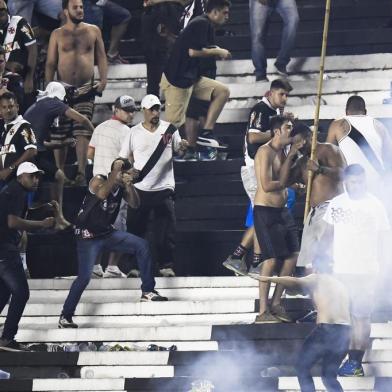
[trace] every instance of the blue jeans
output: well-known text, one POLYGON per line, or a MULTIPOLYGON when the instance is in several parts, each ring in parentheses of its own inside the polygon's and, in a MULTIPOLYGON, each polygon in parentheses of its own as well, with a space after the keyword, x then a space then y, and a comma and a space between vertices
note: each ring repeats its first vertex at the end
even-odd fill
POLYGON ((315 328, 305 340, 303 346, 299 355, 296 367, 298 379, 302 392, 315 392, 316 390, 311 373, 311 369, 317 362, 321 361, 322 381, 327 390, 332 392, 344 392, 337 378, 339 367, 348 350, 350 342, 351 330, 350 326, 346 325, 332 324, 318 324, 315 328))
POLYGON ((297 27, 299 20, 298 12, 295 0, 270 0, 268 5, 263 5, 257 0, 249 0, 250 22, 252 60, 255 67, 255 75, 261 77, 265 77, 267 68, 267 61, 265 47, 267 23, 269 17, 274 10, 280 15, 283 21, 283 30, 281 42, 281 47, 276 60, 277 64, 285 66, 290 62, 290 55, 295 43, 297 27))
POLYGON ((32 22, 33 11, 36 11, 51 18, 55 20, 59 20, 59 15, 62 11, 62 4, 61 0, 9 0, 8 3, 9 10, 11 15, 16 15, 24 17, 30 25, 32 22))
POLYGON ((148 244, 145 240, 129 233, 116 230, 105 236, 94 239, 77 239, 78 265, 78 276, 72 285, 70 291, 64 304, 62 314, 67 317, 72 317, 82 294, 90 281, 94 265, 97 257, 101 251, 110 251, 128 254, 135 255, 140 273, 142 284, 141 286, 142 292, 151 292, 155 286, 155 281, 153 275, 153 266, 150 252, 148 244))
POLYGON ((29 298, 29 289, 19 252, 18 250, 8 250, 4 251, 0 250, 0 311, 1 313, 11 297, 7 315, 3 330, 2 339, 13 340, 18 330, 18 325, 21 318, 27 302, 29 298))
POLYGON ((89 0, 83 0, 84 12, 84 21, 87 23, 94 24, 102 29, 103 27, 104 21, 111 27, 119 25, 124 23, 130 19, 131 15, 129 11, 125 8, 117 4, 112 1, 107 1, 104 6, 98 6, 89 0))

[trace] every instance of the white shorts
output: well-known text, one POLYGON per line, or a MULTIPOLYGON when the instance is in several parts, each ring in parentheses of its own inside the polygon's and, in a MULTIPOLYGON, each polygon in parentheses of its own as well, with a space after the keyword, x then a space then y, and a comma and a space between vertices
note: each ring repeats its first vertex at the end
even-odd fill
POLYGON ((257 189, 257 183, 254 166, 242 166, 241 169, 241 177, 243 184, 245 190, 251 202, 253 208, 254 204, 254 201, 257 189))
POLYGON ((304 225, 301 242, 301 247, 297 262, 297 267, 305 267, 313 265, 319 259, 332 264, 332 246, 322 246, 322 242, 320 241, 328 225, 323 218, 327 209, 329 202, 325 202, 311 208, 304 225), (329 260, 325 259, 329 258, 329 260))

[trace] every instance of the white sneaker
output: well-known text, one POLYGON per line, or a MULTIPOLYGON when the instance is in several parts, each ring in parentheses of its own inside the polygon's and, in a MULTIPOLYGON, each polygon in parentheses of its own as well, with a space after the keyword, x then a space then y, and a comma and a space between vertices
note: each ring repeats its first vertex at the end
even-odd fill
POLYGON ((94 266, 91 277, 94 278, 103 278, 104 276, 104 272, 101 265, 99 264, 95 265, 94 266))
POLYGON ((127 276, 120 270, 118 266, 108 266, 105 271, 104 275, 102 276, 105 278, 126 278, 127 276))
POLYGON ((164 277, 174 277, 176 276, 175 273, 172 268, 164 268, 159 270, 161 276, 164 277))

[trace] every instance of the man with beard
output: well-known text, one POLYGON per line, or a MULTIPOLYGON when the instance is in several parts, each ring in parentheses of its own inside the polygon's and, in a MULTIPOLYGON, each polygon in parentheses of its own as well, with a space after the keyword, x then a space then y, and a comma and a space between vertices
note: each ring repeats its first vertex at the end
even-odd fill
MULTIPOLYGON (((107 78, 107 59, 100 29, 95 26, 83 23, 84 12, 82 0, 63 0, 63 10, 66 17, 66 24, 52 32, 49 44, 45 73, 46 83, 54 80, 55 71, 57 74, 57 79, 67 86, 76 89, 71 99, 75 110, 92 120, 95 93, 100 94, 105 89, 107 78), (94 59, 97 59, 97 64, 101 82, 94 84, 94 59)), ((72 134, 77 139, 76 150, 78 165, 78 174, 76 178, 76 184, 85 184, 85 170, 89 140, 91 136, 91 130, 86 129, 73 122, 63 120, 60 124, 58 136, 53 135, 53 140, 64 140, 72 134)), ((56 151, 57 165, 60 169, 64 168, 67 150, 56 151)))
POLYGON ((188 145, 187 140, 182 140, 177 129, 171 135, 168 131, 172 125, 160 119, 161 102, 156 95, 146 95, 141 102, 144 117, 144 121, 131 128, 131 132, 124 141, 120 153, 120 157, 134 159, 134 168, 143 172, 150 161, 150 157, 155 156, 160 144, 164 146, 158 158, 149 172, 136 183, 135 187, 140 198, 140 208, 128 208, 127 223, 128 231, 141 237, 146 234, 149 215, 154 211, 154 224, 155 238, 159 257, 160 273, 165 276, 174 276, 173 266, 175 242, 175 217, 173 196, 175 184, 172 160, 173 156, 173 151, 183 153, 188 145))

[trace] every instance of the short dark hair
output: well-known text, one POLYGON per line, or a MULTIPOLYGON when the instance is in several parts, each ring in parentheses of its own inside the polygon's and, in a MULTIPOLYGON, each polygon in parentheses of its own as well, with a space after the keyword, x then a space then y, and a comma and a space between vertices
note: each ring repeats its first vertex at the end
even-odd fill
POLYGON ((231 4, 230 0, 208 0, 205 10, 206 13, 208 13, 214 10, 215 9, 219 9, 219 10, 225 7, 230 7, 231 5, 231 4))
POLYGON ((275 129, 280 129, 285 122, 287 122, 291 121, 291 118, 285 115, 277 115, 270 118, 270 129, 273 134, 275 129))
POLYGON ((272 81, 270 86, 270 90, 274 90, 281 89, 291 92, 293 88, 292 87, 290 83, 285 79, 276 79, 272 81))
POLYGON ((6 91, 8 92, 6 92, 1 95, 0 96, 0 101, 5 100, 13 100, 17 103, 18 103, 16 95, 12 92, 6 91))
POLYGON ((290 134, 291 137, 293 137, 297 135, 301 135, 305 138, 309 136, 312 132, 309 126, 302 122, 296 122, 290 134))
POLYGON ((359 164, 350 164, 352 165, 348 165, 344 170, 344 178, 348 177, 349 176, 358 176, 365 175, 365 171, 363 167, 359 164))
POLYGON ((63 10, 68 8, 69 2, 69 0, 62 0, 62 8, 63 10))
POLYGON ((366 105, 365 101, 361 96, 355 95, 348 98, 346 105, 346 112, 361 113, 366 113, 366 105))

